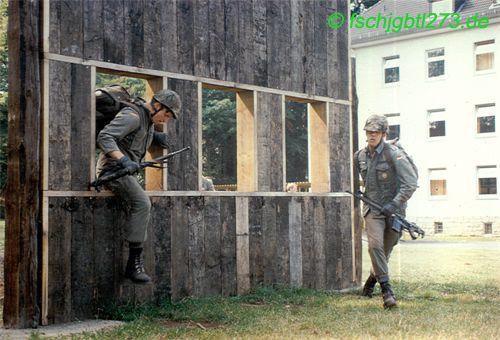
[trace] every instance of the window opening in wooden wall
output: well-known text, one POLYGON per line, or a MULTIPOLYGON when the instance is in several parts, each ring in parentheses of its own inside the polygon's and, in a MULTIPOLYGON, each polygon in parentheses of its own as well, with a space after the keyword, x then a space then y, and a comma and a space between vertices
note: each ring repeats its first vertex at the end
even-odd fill
POLYGON ((237 137, 236 130, 237 126, 236 121, 236 93, 229 91, 204 87, 202 91, 202 152, 203 168, 202 172, 203 176, 214 184, 215 190, 233 191, 237 191, 237 137))
POLYGON ((285 133, 286 155, 286 173, 287 191, 296 191, 307 192, 310 188, 308 163, 309 165, 308 144, 308 130, 307 103, 298 102, 287 100, 285 103, 285 133))
MULTIPOLYGON (((160 77, 137 78, 132 74, 115 73, 117 71, 100 69, 96 73, 96 82, 95 86, 97 95, 98 89, 107 87, 113 85, 119 85, 126 89, 131 97, 141 97, 147 101, 151 100, 154 92, 164 88, 164 79, 160 77)), ((148 168, 142 171, 137 175, 141 186, 147 190, 162 190, 166 185, 166 181, 162 177, 167 173, 159 169, 148 168)), ((164 153, 164 150, 158 146, 152 145, 146 155, 145 160, 160 156, 164 153)), ((163 131, 164 125, 154 126, 158 131, 163 131)), ((100 150, 96 145, 96 161, 99 156, 100 150)), ((96 112, 96 120, 100 113, 96 112)))

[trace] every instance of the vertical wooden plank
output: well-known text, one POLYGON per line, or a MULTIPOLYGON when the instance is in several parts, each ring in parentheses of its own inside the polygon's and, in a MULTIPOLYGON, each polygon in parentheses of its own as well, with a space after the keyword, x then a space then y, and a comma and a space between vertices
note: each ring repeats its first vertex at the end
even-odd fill
POLYGON ((238 6, 241 1, 235 0, 225 0, 224 9, 224 28, 225 48, 224 52, 226 61, 225 64, 226 67, 224 80, 236 82, 238 81, 238 62, 240 51, 238 37, 238 6))
POLYGON ((288 204, 289 220, 290 260, 290 286, 296 288, 302 287, 303 283, 303 270, 302 266, 303 262, 302 245, 302 217, 301 198, 292 197, 288 204))
POLYGON ((314 103, 308 104, 309 126, 309 172, 312 192, 329 192, 330 188, 329 157, 328 121, 327 118, 326 103, 317 102, 319 103, 314 103))
POLYGON ((315 69, 315 89, 314 94, 322 96, 327 96, 328 77, 327 60, 327 32, 330 28, 325 22, 325 21, 329 14, 326 5, 326 1, 322 0, 314 1, 314 55, 315 61, 314 65, 315 69))
POLYGON ((283 99, 281 95, 258 92, 257 95, 257 147, 258 191, 283 191, 284 187, 283 165, 283 156, 284 150, 283 146, 284 136, 283 120, 284 112, 282 102, 283 99))
POLYGON ((341 249, 339 249, 340 242, 342 242, 342 236, 339 229, 340 221, 338 220, 339 216, 339 206, 337 198, 329 197, 325 201, 325 215, 326 233, 325 237, 326 251, 326 279, 327 277, 326 289, 332 290, 336 290, 340 289, 340 278, 337 269, 341 254, 341 249))
POLYGON ((181 98, 182 104, 182 111, 178 119, 169 121, 167 128, 167 132, 171 138, 172 142, 172 146, 176 149, 183 147, 190 146, 191 150, 176 157, 169 162, 168 173, 168 190, 198 190, 198 180, 199 170, 198 165, 199 161, 198 154, 198 136, 200 127, 198 123, 200 112, 198 106, 198 87, 196 82, 181 80, 169 79, 169 88, 177 92, 181 98))
POLYGON ((224 79, 225 75, 225 58, 224 56, 225 46, 224 29, 225 31, 224 12, 224 0, 209 0, 209 41, 210 77, 216 79, 224 79))
POLYGON ((5 272, 4 311, 3 318, 5 327, 30 327, 37 326, 40 318, 39 311, 39 271, 40 253, 38 249, 41 240, 40 229, 40 214, 42 197, 41 190, 41 139, 42 133, 41 124, 42 92, 40 86, 42 45, 40 1, 20 2, 10 0, 8 8, 9 23, 8 21, 9 97, 8 109, 9 133, 7 147, 7 181, 5 189, 6 225, 5 234, 5 259, 4 268, 5 272))
POLYGON ((253 56, 254 51, 253 50, 254 35, 253 24, 254 20, 253 15, 253 0, 238 1, 238 44, 239 54, 237 59, 238 65, 238 73, 237 78, 239 83, 249 84, 253 84, 254 79, 253 56))
POLYGON ((313 197, 313 203, 314 211, 313 216, 314 222, 314 230, 313 234, 314 244, 315 277, 315 288, 320 289, 326 289, 326 267, 325 226, 325 216, 324 197, 313 197))
MULTIPOLYGON (((327 79, 328 85, 328 97, 338 98, 341 77, 341 73, 338 56, 339 56, 338 45, 338 40, 341 39, 344 33, 340 34, 343 28, 335 29, 327 28, 327 38, 326 42, 327 46, 327 69, 328 75, 327 79)), ((327 12, 330 13, 337 12, 337 0, 327 0, 327 12)))
POLYGON ((103 5, 103 13, 104 31, 103 29, 104 38, 103 47, 104 61, 119 64, 124 64, 125 58, 125 28, 124 26, 125 22, 124 5, 123 0, 107 0, 105 5, 103 5))
POLYGON ((170 197, 151 197, 152 205, 152 215, 151 219, 152 233, 150 237, 153 242, 153 248, 155 267, 154 265, 155 289, 155 296, 157 303, 171 295, 170 294, 171 280, 171 249, 172 251, 171 238, 172 202, 170 197))
MULTIPOLYGON (((144 67, 144 19, 144 0, 124 0, 124 15, 125 21, 124 26, 125 38, 124 42, 125 48, 125 58, 124 62, 126 65, 130 65, 138 67, 144 67)), ((154 53, 152 50, 150 53, 154 53)))
MULTIPOLYGON (((338 36, 336 50, 338 54, 339 71, 336 76, 339 78, 338 85, 335 92, 334 91, 335 98, 349 100, 350 85, 349 80, 350 73, 349 64, 350 33, 348 25, 345 24, 336 31, 338 36)), ((337 11, 343 14, 346 19, 349 15, 349 4, 346 2, 337 0, 337 11)))
POLYGON ((74 209, 70 226, 71 242, 71 309, 72 307, 71 319, 83 320, 95 316, 94 293, 95 286, 94 273, 95 259, 92 246, 94 242, 94 237, 93 232, 94 228, 93 213, 94 198, 77 198, 74 202, 74 209))
POLYGON ((195 40, 194 33, 194 8, 197 4, 193 1, 189 0, 177 0, 177 19, 178 59, 179 64, 178 69, 179 73, 194 75, 194 50, 193 41, 195 40))
MULTIPOLYGON (((304 84, 303 88, 305 93, 314 94, 316 93, 316 67, 315 48, 315 44, 319 44, 322 42, 315 42, 315 17, 314 12, 315 1, 304 1, 304 33, 304 51, 305 55, 304 62, 304 84)), ((325 18, 321 18, 321 23, 324 24, 325 18)))
POLYGON ((277 234, 277 225, 276 202, 274 197, 264 197, 263 199, 264 203, 262 213, 262 236, 263 240, 262 244, 261 255, 263 258, 263 281, 264 285, 269 286, 275 284, 277 279, 277 266, 276 262, 277 256, 277 241, 278 243, 277 234))
POLYGON ((173 72, 178 72, 178 59, 177 18, 177 7, 176 0, 166 1, 161 0, 160 15, 161 19, 161 38, 157 41, 161 42, 162 70, 173 72), (168 18, 168 20, 164 20, 164 18, 168 18))
POLYGON ((328 131, 329 129, 329 141, 335 141, 335 143, 330 143, 330 191, 335 192, 343 192, 350 189, 351 185, 351 173, 350 162, 346 161, 351 159, 350 124, 350 106, 332 103, 328 103, 329 117, 330 117, 328 131))
POLYGON ((254 106, 254 92, 246 91, 244 92, 237 92, 236 97, 237 123, 237 183, 238 191, 255 191, 256 187, 256 126, 254 106))
POLYGON ((342 252, 341 256, 342 262, 342 273, 341 271, 342 282, 341 287, 342 289, 349 288, 356 286, 356 282, 353 279, 353 274, 355 269, 353 265, 353 249, 352 244, 354 241, 352 230, 351 207, 350 197, 344 197, 340 199, 340 209, 341 215, 339 219, 339 222, 342 228, 342 252))
POLYGON ((253 24, 254 38, 253 47, 254 45, 253 53, 253 57, 254 81, 255 85, 267 87, 268 83, 267 45, 267 25, 266 14, 267 16, 266 0, 253 0, 253 24))
POLYGON ((206 284, 205 291, 206 295, 220 295, 222 291, 221 264, 221 237, 222 229, 220 197, 206 196, 205 201, 204 217, 205 229, 204 239, 205 245, 205 274, 206 284))
POLYGON ((263 245, 262 224, 262 214, 264 201, 262 197, 249 197, 249 209, 252 213, 249 216, 249 256, 250 282, 251 288, 255 288, 263 283, 263 262, 262 249, 263 245))
MULTIPOLYGON (((164 190, 164 181, 163 177, 165 176, 166 172, 161 169, 149 168, 149 167, 145 169, 145 186, 146 190, 164 190)), ((157 78, 148 79, 146 83, 146 89, 145 100, 151 100, 155 92, 164 88, 167 87, 167 79, 159 77, 157 78)), ((165 154, 165 149, 164 149, 158 145, 152 144, 146 154, 146 160, 150 160, 161 156, 165 154)), ((158 124, 154 126, 156 130, 162 132, 166 130, 165 124, 158 124)))
POLYGON ((204 242, 205 238, 205 233, 203 217, 204 203, 204 197, 189 197, 187 209, 188 213, 189 243, 188 242, 189 249, 190 275, 190 279, 192 283, 192 296, 204 296, 204 288, 206 283, 205 274, 205 246, 204 242))
POLYGON ((163 34, 162 29, 163 21, 170 21, 165 19, 170 17, 162 16, 162 3, 165 1, 159 0, 148 0, 144 2, 144 22, 143 26, 144 44, 144 67, 149 69, 162 70, 162 39, 166 39, 161 35, 163 34))
POLYGON ((304 26, 310 24, 304 21, 305 3, 307 1, 301 0, 296 1, 290 1, 290 7, 291 24, 290 31, 292 48, 290 48, 290 91, 304 92, 304 58, 306 58, 305 52, 304 35, 304 26))
POLYGON ((189 237, 189 229, 186 227, 188 224, 186 208, 188 201, 188 197, 172 197, 171 244, 172 248, 171 287, 171 297, 174 301, 190 295, 192 291, 189 282, 189 255, 188 251, 189 237))
POLYGON ((75 200, 71 198, 58 197, 49 199, 49 238, 48 281, 49 285, 48 290, 49 295, 48 316, 49 323, 62 323, 71 321, 71 312, 72 308, 71 303, 72 290, 71 283, 71 219, 71 211, 75 206, 75 200))
POLYGON ((290 53, 282 53, 290 47, 291 43, 291 26, 290 0, 269 0, 267 3, 267 11, 266 15, 267 25, 267 44, 268 86, 273 88, 282 89, 289 89, 290 85, 290 53))
POLYGON ((221 197, 221 219, 222 223, 221 240, 221 266, 222 288, 222 295, 226 296, 229 295, 235 295, 237 292, 237 282, 236 259, 236 232, 235 209, 235 197, 221 197))
POLYGON ((97 61, 103 60, 104 26, 103 19, 103 0, 93 0, 91 1, 83 1, 83 7, 84 21, 83 26, 84 30, 83 55, 84 59, 99 60, 97 61))
POLYGON ((276 207, 276 260, 275 258, 276 268, 275 273, 276 283, 283 286, 289 286, 290 280, 290 240, 289 236, 290 232, 289 228, 289 216, 288 205, 291 197, 275 197, 276 207))
POLYGON ((94 236, 93 253, 96 260, 94 277, 95 283, 94 297, 96 306, 99 310, 107 307, 119 296, 118 289, 123 280, 124 268, 125 261, 123 256, 124 242, 124 234, 122 230, 124 221, 124 207, 120 201, 114 197, 101 197, 96 199, 93 210, 94 226, 93 232, 94 236))
POLYGON ((303 273, 302 275, 303 279, 303 288, 314 288, 315 270, 314 251, 315 247, 314 240, 314 223, 313 214, 314 212, 313 197, 304 197, 302 205, 302 231, 301 235, 302 241, 302 251, 303 261, 302 265, 303 273))
POLYGON ((91 92, 91 67, 82 65, 71 64, 71 115, 70 119, 71 123, 71 140, 70 144, 71 148, 71 181, 71 190, 80 191, 88 190, 92 170, 90 166, 91 160, 94 156, 91 147, 92 130, 91 123, 91 92))
POLYGON ((49 190, 70 190, 71 186, 71 101, 71 64, 57 61, 51 61, 49 65, 50 91, 49 98, 49 163, 49 190))
POLYGON ((210 72, 209 64, 210 62, 210 32, 208 28, 209 26, 209 0, 196 0, 196 4, 194 8, 194 47, 193 45, 194 53, 194 75, 205 77, 210 77, 210 72))
POLYGON ((242 294, 247 293, 250 289, 249 255, 249 210, 248 197, 235 197, 236 203, 236 249, 237 271, 237 293, 242 294))
POLYGON ((61 0, 61 23, 60 30, 61 28, 60 41, 60 53, 67 56, 78 57, 83 57, 83 0, 61 0))
POLYGON ((61 1, 50 1, 49 4, 50 9, 49 20, 49 52, 59 54, 60 52, 60 37, 61 31, 60 27, 61 23, 61 1))

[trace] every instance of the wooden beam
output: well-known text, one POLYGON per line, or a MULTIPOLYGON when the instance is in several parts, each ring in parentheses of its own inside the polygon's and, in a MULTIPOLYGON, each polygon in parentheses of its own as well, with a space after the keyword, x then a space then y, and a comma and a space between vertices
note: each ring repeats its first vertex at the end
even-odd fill
POLYGON ((38 249, 41 233, 41 180, 40 176, 42 164, 41 155, 42 119, 41 115, 42 107, 40 67, 41 28, 40 11, 41 5, 39 0, 25 1, 11 0, 8 7, 9 81, 9 105, 8 110, 9 120, 7 180, 5 192, 6 219, 5 234, 5 281, 3 319, 5 328, 36 327, 40 319, 39 283, 40 279, 39 271, 40 255, 38 249))
POLYGON ((256 129, 254 105, 254 92, 248 91, 236 93, 237 128, 237 185, 238 191, 256 191, 256 129))
MULTIPOLYGON (((164 185, 164 174, 167 174, 162 169, 148 168, 145 169, 145 186, 146 190, 163 190, 167 188, 164 185)), ((163 89, 167 87, 167 79, 159 77, 157 78, 151 78, 146 81, 146 87, 145 100, 150 101, 156 91, 163 89)), ((157 145, 152 145, 149 149, 146 155, 146 160, 150 160, 154 158, 159 157, 163 155, 165 150, 157 145)), ((155 129, 158 131, 165 132, 165 124, 160 124, 155 126, 155 129)))
POLYGON ((329 151, 328 128, 326 110, 326 103, 312 103, 308 105, 309 127, 309 172, 312 192, 327 192, 330 190, 329 171, 329 151))
POLYGON ((237 294, 246 294, 250 289, 250 279, 249 256, 249 212, 248 197, 235 197, 236 213, 236 243, 237 289, 237 294))

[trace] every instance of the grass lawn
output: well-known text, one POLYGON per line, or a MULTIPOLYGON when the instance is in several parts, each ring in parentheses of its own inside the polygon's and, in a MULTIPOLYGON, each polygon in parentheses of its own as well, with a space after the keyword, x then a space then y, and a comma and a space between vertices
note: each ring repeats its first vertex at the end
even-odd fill
MULTIPOLYGON (((498 339, 500 332, 500 240, 478 241, 474 238, 467 242, 461 240, 441 241, 405 241, 395 248, 391 262, 393 283, 400 308, 388 311, 383 310, 380 292, 372 299, 363 299, 358 296, 359 291, 347 293, 323 292, 301 289, 262 288, 246 296, 226 298, 187 299, 175 304, 166 301, 162 306, 123 307, 110 312, 111 317, 131 321, 124 326, 105 332, 77 335, 73 339, 159 339, 182 338, 227 339, 233 338, 274 339, 283 338, 404 339, 498 339)), ((368 274, 369 260, 365 248, 363 280, 368 274)), ((35 333, 31 338, 39 338, 35 333)))

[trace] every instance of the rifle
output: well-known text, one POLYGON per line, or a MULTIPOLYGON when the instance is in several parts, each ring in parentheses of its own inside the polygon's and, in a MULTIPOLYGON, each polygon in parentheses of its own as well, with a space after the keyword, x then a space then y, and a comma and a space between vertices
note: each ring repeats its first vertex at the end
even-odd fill
MULTIPOLYGON (((402 215, 398 213, 394 213, 391 217, 394 221, 398 222, 399 226, 400 226, 399 230, 396 228, 394 228, 394 222, 392 228, 399 232, 401 228, 402 229, 408 232, 413 240, 417 239, 419 235, 423 238, 425 234, 425 231, 421 229, 418 225, 405 219, 402 215)), ((372 207, 382 212, 382 207, 378 204, 365 196, 363 192, 359 190, 356 194, 348 190, 346 192, 348 193, 372 207)))
MULTIPOLYGON (((105 174, 90 183, 90 187, 94 187, 99 193, 99 187, 109 182, 125 176, 130 175, 127 169, 120 168, 115 171, 111 171, 107 174, 105 174)), ((141 169, 148 167, 159 168, 163 168, 165 167, 157 164, 163 164, 167 162, 171 158, 176 155, 191 149, 189 146, 176 151, 175 151, 163 156, 154 159, 149 161, 139 163, 141 169)))

